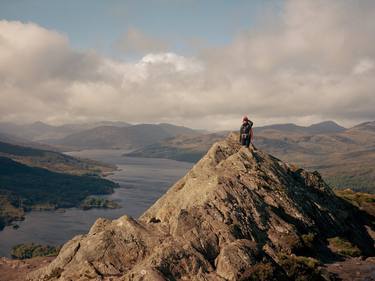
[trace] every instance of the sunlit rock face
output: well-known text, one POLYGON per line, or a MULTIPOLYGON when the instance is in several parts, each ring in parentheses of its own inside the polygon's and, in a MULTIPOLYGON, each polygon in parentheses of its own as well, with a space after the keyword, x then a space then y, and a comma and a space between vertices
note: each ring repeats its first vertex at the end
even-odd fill
POLYGON ((374 255, 374 242, 366 230, 366 225, 371 226, 371 220, 354 207, 336 196, 316 172, 311 173, 280 160, 260 150, 242 147, 238 143, 238 135, 230 134, 226 139, 215 143, 204 157, 181 179, 137 220, 127 216, 111 221, 98 218, 88 234, 77 236, 64 245, 57 258, 49 265, 30 274, 30 280, 207 280, 293 280, 285 257, 312 256, 319 260, 331 259, 336 256, 327 245, 327 239, 333 237, 342 237, 360 249, 362 255, 374 255))

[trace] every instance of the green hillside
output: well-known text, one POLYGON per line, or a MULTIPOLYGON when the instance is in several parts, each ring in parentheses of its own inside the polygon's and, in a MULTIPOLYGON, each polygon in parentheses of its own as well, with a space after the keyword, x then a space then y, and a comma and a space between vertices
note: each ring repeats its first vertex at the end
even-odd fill
POLYGON ((80 159, 57 152, 16 145, 0 141, 0 156, 3 156, 24 164, 35 167, 44 168, 56 172, 62 172, 76 175, 93 174, 102 174, 113 170, 116 168, 110 165, 87 159, 80 159))
POLYGON ((0 209, 0 224, 4 225, 9 223, 13 218, 10 214, 14 213, 13 219, 17 219, 21 215, 13 210, 17 209, 28 210, 35 206, 46 206, 55 208, 62 207, 70 207, 79 206, 82 200, 90 195, 111 193, 116 184, 108 180, 97 177, 87 176, 80 176, 54 172, 41 168, 31 167, 17 162, 5 157, 0 157, 0 194, 4 203, 0 209))
POLYGON ((4 153, 9 154, 20 156, 42 156, 49 151, 44 151, 42 150, 29 147, 25 147, 11 144, 3 142, 0 142, 0 152, 4 153))

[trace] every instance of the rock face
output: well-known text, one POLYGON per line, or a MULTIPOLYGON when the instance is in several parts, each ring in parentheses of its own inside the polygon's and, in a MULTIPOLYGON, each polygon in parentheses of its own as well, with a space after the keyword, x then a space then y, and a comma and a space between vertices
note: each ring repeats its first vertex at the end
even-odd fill
MULTIPOLYGON (((30 274, 29 280, 72 280, 76 281, 91 280, 272 280, 295 280, 288 257, 298 260, 299 256, 312 256, 319 260, 333 259, 337 256, 327 246, 327 238, 340 237, 348 241, 360 249, 363 255, 371 256, 375 254, 374 241, 368 233, 373 223, 371 219, 361 214, 359 210, 336 196, 317 173, 310 173, 281 161, 259 150, 243 148, 237 142, 239 136, 232 134, 226 139, 214 144, 207 154, 181 179, 137 220, 127 216, 112 221, 100 219, 94 224, 88 234, 77 236, 63 246, 58 257, 49 265, 30 274)), ((318 273, 313 279, 298 279, 301 280, 323 280, 318 273)))

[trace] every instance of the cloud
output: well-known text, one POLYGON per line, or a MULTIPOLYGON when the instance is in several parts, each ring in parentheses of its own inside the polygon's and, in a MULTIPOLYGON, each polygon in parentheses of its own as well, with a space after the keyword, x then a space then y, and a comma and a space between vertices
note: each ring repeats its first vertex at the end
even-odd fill
POLYGON ((357 65, 356 64, 353 70, 353 73, 358 75, 365 74, 371 72, 371 70, 373 70, 375 65, 373 60, 364 58, 365 59, 360 60, 357 65))
POLYGON ((54 123, 108 119, 135 122, 173 122, 201 128, 216 129, 234 128, 243 114, 248 114, 258 124, 281 122, 296 122, 302 124, 331 119, 350 124, 364 120, 375 120, 375 79, 373 79, 375 55, 375 35, 373 31, 375 24, 375 3, 371 1, 323 1, 291 0, 285 2, 282 12, 263 19, 249 31, 245 31, 234 39, 232 43, 223 47, 204 49, 193 58, 168 52, 155 52, 155 45, 150 42, 133 44, 133 51, 142 52, 153 50, 133 64, 104 57, 92 52, 78 52, 71 48, 68 39, 63 35, 31 23, 0 21, 0 121, 26 121, 41 120, 54 123))
POLYGON ((209 51, 203 57, 210 72, 208 74, 209 80, 226 81, 227 88, 234 100, 242 100, 241 105, 235 108, 249 113, 260 120, 302 120, 307 117, 317 120, 332 119, 347 121, 365 119, 375 119, 375 111, 374 82, 370 75, 352 75, 372 71, 372 62, 375 57, 375 49, 371 48, 375 41, 375 35, 371 30, 375 23, 375 3, 371 1, 363 1, 359 4, 352 1, 295 1, 286 1, 284 9, 279 18, 264 21, 268 23, 241 35, 229 46, 215 52, 209 51))
POLYGON ((148 35, 144 33, 138 29, 132 27, 127 30, 127 32, 115 43, 115 47, 120 50, 128 54, 144 54, 152 52, 160 52, 168 50, 168 44, 164 41, 158 38, 148 35))

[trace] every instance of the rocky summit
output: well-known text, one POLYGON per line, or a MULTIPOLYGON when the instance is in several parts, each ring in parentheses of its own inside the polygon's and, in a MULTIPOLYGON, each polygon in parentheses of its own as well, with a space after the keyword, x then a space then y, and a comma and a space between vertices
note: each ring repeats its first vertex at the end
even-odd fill
POLYGON ((137 220, 125 215, 115 220, 98 219, 87 234, 77 236, 65 244, 56 259, 47 266, 29 274, 29 280, 62 280, 66 281, 101 280, 237 280, 329 280, 333 278, 318 265, 324 262, 341 259, 345 253, 339 246, 344 244, 360 256, 375 256, 374 241, 371 236, 374 229, 374 220, 346 201, 337 197, 317 172, 311 173, 280 160, 258 149, 241 147, 238 143, 238 135, 230 134, 225 140, 215 143, 203 158, 163 196, 137 220), (337 241, 333 247, 329 241, 337 241))

